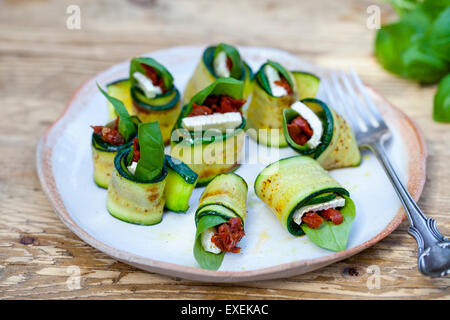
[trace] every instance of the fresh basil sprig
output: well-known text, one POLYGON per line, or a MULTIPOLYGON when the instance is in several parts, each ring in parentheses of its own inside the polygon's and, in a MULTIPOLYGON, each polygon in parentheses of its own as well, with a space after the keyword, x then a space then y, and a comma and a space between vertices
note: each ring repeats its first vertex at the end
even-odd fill
MULTIPOLYGON (((396 10, 400 18, 397 22, 384 25, 378 30, 375 42, 375 53, 378 60, 385 69, 399 75, 421 83, 436 83, 450 73, 450 0, 388 0, 396 10)), ((437 121, 449 121, 441 119, 450 118, 450 114, 446 117, 442 117, 442 112, 433 118, 437 121)), ((435 98, 435 102, 441 100, 435 98)), ((435 105, 435 109, 441 109, 435 105)))
POLYGON ((134 120, 128 113, 123 103, 119 100, 109 95, 97 84, 97 86, 102 93, 114 107, 116 113, 119 117, 118 128, 119 133, 121 134, 125 141, 127 141, 136 134, 136 125, 134 120))
POLYGON ((239 79, 241 78, 244 66, 243 62, 239 53, 237 49, 234 47, 230 45, 224 43, 220 43, 215 49, 214 54, 214 60, 218 54, 223 51, 224 51, 227 56, 231 59, 232 63, 232 68, 230 72, 230 75, 232 78, 239 79))
POLYGON ((139 72, 145 75, 146 71, 142 65, 146 65, 154 68, 158 75, 163 79, 164 87, 166 90, 170 90, 173 85, 173 77, 169 71, 161 64, 154 59, 149 57, 136 57, 131 60, 129 74, 129 78, 132 86, 136 85, 136 81, 133 76, 134 72, 139 72))
POLYGON ((137 164, 134 176, 139 180, 144 181, 150 181, 158 177, 162 171, 164 163, 164 145, 158 121, 143 123, 139 124, 138 131, 138 138, 140 150, 140 158, 137 164))

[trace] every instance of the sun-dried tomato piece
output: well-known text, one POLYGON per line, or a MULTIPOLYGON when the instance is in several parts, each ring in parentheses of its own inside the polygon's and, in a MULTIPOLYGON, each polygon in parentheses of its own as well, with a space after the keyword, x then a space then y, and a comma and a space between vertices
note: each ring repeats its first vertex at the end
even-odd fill
POLYGON ((159 76, 157 72, 153 67, 143 64, 140 65, 145 69, 146 73, 146 77, 150 79, 152 82, 154 86, 160 87, 161 90, 164 94, 167 90, 164 86, 164 82, 162 78, 162 77, 159 76))
POLYGON ((309 124, 303 117, 299 115, 291 121, 291 124, 294 124, 300 127, 303 132, 308 136, 308 140, 313 134, 313 131, 309 124))
POLYGON ((136 136, 133 141, 133 155, 131 163, 132 162, 138 162, 140 159, 140 149, 139 142, 136 136))
POLYGON ((308 136, 303 133, 299 126, 292 124, 288 124, 287 127, 289 135, 294 142, 299 145, 303 145, 309 140, 308 136))
POLYGON ((102 130, 102 138, 104 141, 109 143, 113 145, 121 145, 125 143, 125 141, 121 134, 115 129, 107 127, 104 127, 102 130))
POLYGON ((94 131, 95 134, 101 135, 102 130, 104 126, 91 126, 91 127, 94 131))
POLYGON ((214 113, 240 112, 240 110, 247 100, 243 99, 239 99, 233 98, 227 95, 209 95, 205 100, 203 104, 211 108, 214 113))
POLYGON ((233 63, 231 58, 227 56, 227 62, 226 60, 228 70, 231 71, 233 66, 233 63))
POLYGON ((193 108, 191 112, 192 113, 189 113, 188 117, 212 114, 213 112, 209 107, 202 105, 198 105, 195 103, 193 103, 193 108))
POLYGON ((302 221, 307 224, 308 227, 314 229, 315 229, 319 228, 323 221, 323 219, 315 212, 308 212, 302 217, 302 221))
POLYGON ((95 134, 99 135, 102 140, 110 144, 115 145, 121 145, 125 143, 125 141, 121 134, 120 134, 118 130, 118 125, 119 117, 118 115, 116 119, 111 126, 92 126, 90 127, 94 130, 94 134, 95 134))
POLYGON ((221 224, 217 229, 217 233, 212 236, 211 240, 221 251, 225 252, 240 253, 240 248, 236 246, 239 241, 245 234, 244 230, 243 230, 241 218, 236 217, 232 218, 226 223, 221 224))
POLYGON ((219 107, 216 112, 221 113, 236 112, 240 112, 242 107, 246 102, 246 100, 244 99, 236 99, 226 95, 221 95, 220 98, 219 107))
POLYGON ((313 134, 313 130, 305 119, 299 115, 291 121, 291 123, 287 125, 287 130, 288 128, 289 135, 295 143, 299 145, 303 145, 310 139, 313 134))
POLYGON ((204 100, 203 105, 209 107, 212 111, 214 113, 218 112, 217 111, 220 107, 220 96, 218 95, 210 95, 204 100))
POLYGON ((343 217, 342 213, 339 210, 332 208, 328 209, 319 211, 319 215, 323 217, 326 221, 330 220, 336 225, 341 224, 343 221, 343 217))
POLYGON ((280 77, 282 78, 278 81, 275 81, 274 83, 279 86, 283 87, 286 91, 288 95, 290 95, 294 92, 293 91, 287 80, 283 77, 280 77))
POLYGON ((193 103, 193 109, 188 116, 189 118, 190 116, 205 115, 215 113, 242 112, 241 111, 242 106, 246 103, 246 99, 236 99, 231 97, 227 95, 209 95, 205 100, 202 105, 198 105, 195 103, 193 103))

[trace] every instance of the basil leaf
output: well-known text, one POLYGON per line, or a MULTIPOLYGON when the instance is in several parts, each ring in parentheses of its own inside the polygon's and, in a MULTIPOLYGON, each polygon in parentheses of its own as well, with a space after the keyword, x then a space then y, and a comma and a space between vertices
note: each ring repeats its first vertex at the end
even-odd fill
POLYGON ((187 115, 191 112, 193 103, 201 105, 209 95, 227 95, 237 99, 243 99, 243 82, 239 80, 232 78, 225 78, 223 77, 216 80, 210 85, 193 96, 187 108, 187 115))
POLYGON ((442 78, 449 71, 450 49, 450 16, 450 0, 427 0, 422 3, 417 3, 414 8, 403 14, 398 22, 383 26, 377 33, 375 44, 375 53, 378 60, 385 69, 405 77, 424 83, 430 83, 435 82, 442 78))
MULTIPOLYGON (((388 0, 401 15, 401 19, 396 23, 385 25, 377 32, 375 44, 375 54, 380 64, 386 69, 401 76, 410 78, 421 83, 434 83, 443 78, 450 70, 450 0, 426 0, 422 1, 404 0, 388 0)), ((435 94, 433 117, 436 121, 446 121, 447 117, 446 82, 442 81, 440 87, 442 91, 435 94)))
POLYGON ((214 60, 218 54, 223 51, 224 51, 228 58, 229 57, 232 61, 232 68, 230 72, 230 75, 232 78, 239 79, 241 78, 244 66, 240 55, 237 49, 234 47, 230 45, 224 43, 220 43, 215 49, 214 54, 214 60))
POLYGON ((150 181, 156 178, 161 174, 164 163, 164 146, 161 131, 158 122, 154 120, 154 122, 143 123, 138 126, 138 137, 140 149, 140 159, 137 164, 135 174, 134 176, 141 181, 150 181))
POLYGON ((342 196, 345 198, 346 202, 345 206, 340 210, 344 218, 343 222, 337 226, 331 221, 324 221, 320 227, 316 229, 309 228, 305 223, 301 223, 301 228, 312 242, 323 248, 335 251, 342 251, 346 249, 349 235, 355 215, 355 206, 352 200, 346 196, 342 196))
POLYGON ((424 0, 421 6, 421 8, 430 18, 434 19, 440 15, 442 11, 443 11, 450 6, 450 0, 424 0))
POLYGON ((447 61, 447 63, 450 62, 450 3, 449 7, 441 13, 428 30, 424 41, 424 45, 434 52, 435 55, 442 59, 447 61))
POLYGON ((420 43, 408 48, 402 55, 402 61, 405 69, 405 73, 407 77, 422 83, 433 83, 439 81, 449 71, 447 64, 432 52, 428 50, 420 43))
POLYGON ((200 219, 197 225, 197 229, 195 237, 195 241, 193 251, 195 259, 202 268, 211 270, 215 270, 219 269, 224 257, 224 252, 217 254, 205 251, 201 243, 201 235, 203 231, 207 229, 227 222, 225 218, 219 216, 211 215, 207 215, 200 219))
POLYGON ((133 119, 128 113, 123 103, 119 100, 109 95, 97 84, 97 86, 102 93, 114 107, 116 113, 119 117, 118 130, 122 137, 127 141, 136 134, 136 126, 133 119))
POLYGON ((417 10, 402 17, 402 20, 396 23, 385 25, 377 32, 375 44, 375 54, 380 64, 387 70, 400 75, 404 77, 408 77, 408 71, 403 60, 403 53, 422 38, 431 23, 429 18, 421 10, 417 10))
POLYGON ((155 69, 158 75, 163 79, 164 87, 166 90, 170 90, 173 85, 173 77, 169 71, 161 64, 152 58, 146 57, 141 57, 137 58, 132 58, 130 65, 129 78, 132 86, 135 86, 137 81, 134 79, 133 75, 135 72, 139 72, 145 75, 146 71, 142 65, 146 65, 151 67, 155 69))
POLYGON ((413 10, 417 8, 418 4, 418 0, 385 0, 385 1, 390 3, 397 13, 400 16, 413 10))
POLYGON ((442 79, 440 83, 436 94, 434 98, 433 119, 439 122, 450 122, 450 74, 442 79))

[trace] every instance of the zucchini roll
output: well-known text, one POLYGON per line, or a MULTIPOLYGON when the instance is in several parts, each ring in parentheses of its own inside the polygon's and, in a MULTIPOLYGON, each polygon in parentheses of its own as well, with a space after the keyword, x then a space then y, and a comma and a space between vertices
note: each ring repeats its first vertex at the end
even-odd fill
POLYGON ((268 60, 265 64, 262 65, 256 75, 256 81, 254 85, 252 100, 247 111, 247 127, 249 136, 258 141, 259 143, 275 147, 285 147, 287 144, 283 131, 283 110, 287 108, 299 98, 313 97, 316 95, 320 81, 318 77, 310 73, 298 71, 294 71, 290 72, 277 62, 268 60))
POLYGON ((269 165, 260 173, 256 179, 254 187, 256 195, 267 205, 286 229, 293 235, 297 236, 306 234, 311 241, 323 248, 335 251, 341 251, 346 249, 349 234, 355 215, 355 207, 348 192, 323 169, 318 162, 307 156, 295 156, 283 159, 269 165))
POLYGON ((297 88, 293 75, 281 65, 275 62, 268 60, 259 70, 256 74, 256 81, 254 85, 252 100, 247 111, 247 121, 248 134, 260 143, 270 146, 279 147, 283 147, 287 145, 282 130, 282 110, 290 106, 298 97, 297 88))
POLYGON ((321 100, 312 98, 308 98, 300 101, 296 101, 290 108, 283 110, 283 124, 284 134, 289 145, 300 154, 310 156, 316 159, 322 167, 328 170, 332 169, 359 165, 361 160, 361 155, 352 130, 344 119, 330 108, 321 100))
MULTIPOLYGON (((152 58, 144 57, 132 58, 129 71, 129 79, 125 79, 114 82, 107 86, 109 94, 124 101, 126 107, 130 114, 138 116, 142 122, 147 122, 158 121, 160 126, 165 145, 170 142, 170 133, 180 112, 180 94, 173 82, 173 78, 170 72, 162 65, 152 58)), ((110 115, 114 117, 115 113, 110 105, 110 115)))
POLYGON ((163 210, 165 204, 164 191, 167 175, 167 169, 164 165, 164 146, 161 131, 157 121, 153 122, 140 124, 138 128, 138 137, 133 140, 133 148, 125 149, 116 155, 114 162, 114 169, 108 189, 106 204, 107 208, 111 215, 121 220, 131 223, 145 225, 151 225, 161 222, 163 210))
POLYGON ((225 252, 239 253, 240 249, 237 245, 241 238, 245 235, 244 230, 244 224, 246 217, 246 203, 248 188, 246 183, 242 177, 233 173, 222 174, 214 178, 206 187, 199 201, 199 205, 195 215, 196 231, 194 249, 194 257, 201 267, 206 269, 217 270, 221 265, 225 252))
POLYGON ((198 186, 204 185, 210 181, 219 174, 229 172, 238 167, 244 142, 244 133, 245 119, 242 115, 241 110, 246 101, 243 97, 243 82, 232 78, 219 78, 210 85, 195 95, 188 104, 184 106, 174 128, 172 139, 171 155, 187 164, 192 170, 198 174, 198 186))
POLYGON ((116 114, 115 119, 102 126, 91 126, 93 132, 91 141, 92 149, 92 155, 94 167, 94 182, 100 187, 107 188, 110 180, 114 165, 114 158, 118 152, 131 146, 134 139, 137 133, 137 126, 140 120, 135 117, 131 117, 128 113, 124 105, 121 101, 110 96, 99 87, 100 90, 110 103, 116 114))
POLYGON ((185 89, 183 95, 183 101, 186 105, 196 93, 209 85, 217 79, 221 77, 230 77, 244 82, 244 96, 246 100, 252 89, 253 74, 251 69, 244 60, 243 61, 237 49, 231 45, 220 43, 219 45, 206 48, 199 63, 196 68, 185 89))

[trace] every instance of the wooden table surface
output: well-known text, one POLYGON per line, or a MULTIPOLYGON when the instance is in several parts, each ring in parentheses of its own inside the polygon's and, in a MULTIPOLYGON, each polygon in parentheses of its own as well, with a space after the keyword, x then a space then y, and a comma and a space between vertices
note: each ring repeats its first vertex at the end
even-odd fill
POLYGON ((419 205, 430 216, 436 219, 442 232, 450 236, 450 125, 432 122, 432 101, 436 86, 423 87, 385 72, 377 63, 373 54, 374 31, 366 27, 367 7, 375 2, 381 9, 381 21, 386 22, 396 17, 388 5, 371 1, 297 0, 285 1, 265 0, 239 1, 176 1, 140 0, 91 1, 85 0, 1 0, 0 8, 0 154, 0 299, 78 298, 217 299, 310 299, 325 298, 370 299, 375 298, 450 299, 450 278, 432 279, 421 276, 416 267, 417 250, 415 240, 407 234, 407 221, 382 241, 354 257, 308 274, 279 280, 223 285, 200 283, 144 272, 114 260, 84 243, 60 222, 40 187, 35 168, 36 143, 46 128, 58 118, 75 89, 95 74, 117 63, 146 52, 177 45, 207 45, 222 41, 234 44, 275 47, 286 50, 318 65, 343 68, 352 65, 366 82, 374 87, 411 117, 423 131, 428 146, 427 180, 419 205), (66 27, 66 8, 73 3, 81 8, 81 30, 71 30, 66 27), (373 277, 379 269, 379 287, 373 277), (81 277, 74 278, 78 269, 81 277))

